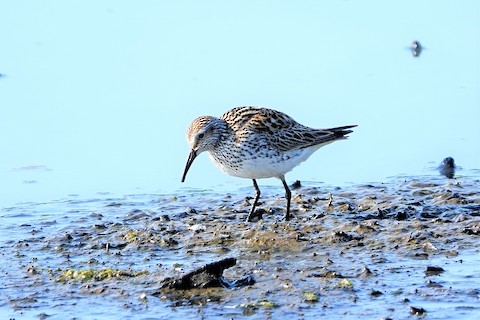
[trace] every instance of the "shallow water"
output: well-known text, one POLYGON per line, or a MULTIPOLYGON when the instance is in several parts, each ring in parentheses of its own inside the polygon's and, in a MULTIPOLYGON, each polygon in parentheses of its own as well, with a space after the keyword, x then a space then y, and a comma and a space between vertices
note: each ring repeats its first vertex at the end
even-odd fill
POLYGON ((297 318, 325 317, 406 319, 413 317, 411 307, 423 309, 428 319, 473 318, 480 310, 480 255, 480 209, 479 180, 475 177, 461 177, 451 180, 434 177, 401 177, 388 182, 337 187, 308 183, 293 191, 292 207, 295 218, 289 222, 281 221, 285 203, 282 187, 263 187, 260 208, 265 208, 264 219, 256 223, 245 223, 252 191, 249 187, 225 194, 201 190, 186 190, 180 194, 147 194, 110 198, 105 194, 86 200, 73 198, 45 203, 27 203, 2 209, 0 216, 1 286, 0 313, 11 318, 100 318, 104 319, 133 318, 178 319, 187 317, 206 318, 274 318, 291 316, 297 318), (178 293, 157 291, 164 277, 178 275, 210 262, 227 257, 237 257, 237 265, 225 271, 225 278, 233 280, 251 274, 257 283, 244 288, 192 290, 178 293), (108 275, 80 278, 81 271, 99 272, 111 268, 108 275), (427 267, 441 267, 443 271, 427 272, 427 267), (333 197, 329 206, 329 193, 333 197))

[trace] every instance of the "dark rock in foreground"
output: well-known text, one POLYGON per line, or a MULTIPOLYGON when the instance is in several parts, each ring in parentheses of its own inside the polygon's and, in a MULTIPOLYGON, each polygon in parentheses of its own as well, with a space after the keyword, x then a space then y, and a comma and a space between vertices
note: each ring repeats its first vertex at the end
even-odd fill
POLYGON ((223 271, 235 265, 236 263, 236 258, 226 258, 203 266, 195 270, 177 278, 167 278, 162 283, 161 289, 186 290, 197 288, 202 288, 223 287, 230 288, 248 285, 255 283, 255 280, 250 276, 240 279, 231 282, 223 278, 223 271))

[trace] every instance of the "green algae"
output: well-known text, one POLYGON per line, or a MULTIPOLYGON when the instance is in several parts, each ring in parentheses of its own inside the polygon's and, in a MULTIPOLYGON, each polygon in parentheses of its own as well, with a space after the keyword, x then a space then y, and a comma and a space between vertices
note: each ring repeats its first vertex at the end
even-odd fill
POLYGON ((84 282, 92 280, 97 281, 103 281, 109 279, 114 278, 135 277, 147 274, 148 272, 144 270, 144 271, 135 272, 124 270, 108 268, 96 270, 94 269, 77 270, 79 269, 68 269, 61 271, 57 279, 58 282, 65 282, 69 281, 80 282, 84 282))
POLYGON ((304 292, 303 295, 305 301, 310 302, 318 302, 319 300, 319 299, 318 295, 312 292, 304 292))

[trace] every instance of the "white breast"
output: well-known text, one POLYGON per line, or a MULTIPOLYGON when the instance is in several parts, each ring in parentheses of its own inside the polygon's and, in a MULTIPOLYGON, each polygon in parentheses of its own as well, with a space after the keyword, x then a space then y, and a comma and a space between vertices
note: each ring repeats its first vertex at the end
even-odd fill
POLYGON ((210 152, 209 155, 213 163, 222 171, 232 176, 251 179, 255 179, 276 177, 279 178, 307 159, 324 144, 306 148, 294 150, 287 152, 273 154, 271 153, 260 154, 239 159, 239 156, 228 163, 215 158, 210 152))

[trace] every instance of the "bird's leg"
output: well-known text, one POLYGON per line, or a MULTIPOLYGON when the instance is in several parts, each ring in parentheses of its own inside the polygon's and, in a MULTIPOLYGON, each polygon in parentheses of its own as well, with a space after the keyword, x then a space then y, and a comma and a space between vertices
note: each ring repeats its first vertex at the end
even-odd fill
POLYGON ((255 189, 256 193, 250 212, 247 218, 247 222, 251 222, 252 220, 256 205, 259 199, 261 193, 257 183, 255 179, 251 179, 253 180, 253 185, 255 189))
POLYGON ((284 177, 282 176, 280 179, 282 182, 286 192, 285 195, 287 202, 285 218, 286 221, 289 221, 291 217, 290 212, 291 193, 291 192, 286 182, 284 177))

